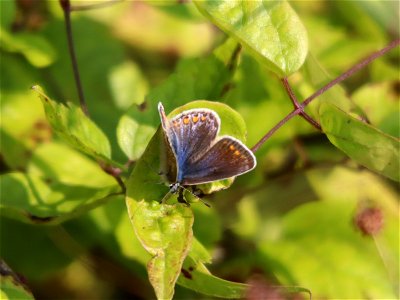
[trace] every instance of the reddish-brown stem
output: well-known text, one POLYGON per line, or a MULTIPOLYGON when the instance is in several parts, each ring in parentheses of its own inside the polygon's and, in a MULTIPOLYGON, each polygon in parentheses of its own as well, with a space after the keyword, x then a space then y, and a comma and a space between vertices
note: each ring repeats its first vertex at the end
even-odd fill
MULTIPOLYGON (((287 79, 288 78, 284 78, 281 80, 285 88, 285 89, 289 96, 294 106, 294 109, 301 108, 301 106, 296 97, 287 79)), ((304 109, 303 108, 301 113, 300 111, 300 115, 305 119, 313 126, 318 130, 321 131, 321 128, 318 122, 316 121, 304 111, 304 109)))
POLYGON ((73 71, 76 86, 79 98, 80 106, 85 115, 89 117, 89 114, 87 106, 84 95, 79 72, 77 60, 74 47, 72 31, 71 20, 70 16, 71 14, 71 6, 69 0, 59 0, 64 13, 64 17, 66 28, 67 39, 69 52, 71 60, 73 71))
MULTIPOLYGON (((70 0, 59 0, 60 5, 63 9, 66 28, 67 39, 68 43, 69 52, 72 64, 73 71, 75 82, 77 89, 81 108, 85 115, 89 117, 89 113, 85 99, 81 82, 79 70, 76 56, 74 47, 72 31, 71 20, 70 16, 72 10, 78 10, 78 9, 71 7, 70 0)), ((121 188, 123 193, 127 191, 124 183, 120 175, 122 171, 121 169, 110 166, 105 165, 99 161, 99 164, 105 172, 113 176, 121 188)), ((89 9, 89 6, 86 6, 86 9, 89 9)))
POLYGON ((312 101, 316 98, 335 85, 342 81, 346 79, 370 63, 374 60, 380 57, 400 44, 400 39, 397 39, 384 48, 370 55, 366 58, 324 86, 317 91, 300 104, 299 103, 299 107, 294 110, 290 113, 283 119, 279 122, 256 143, 251 149, 255 153, 275 132, 292 118, 297 115, 304 111, 304 107, 308 105, 312 101))
POLYGON ((366 58, 354 66, 338 77, 330 82, 310 96, 300 104, 304 107, 310 103, 314 99, 322 94, 333 86, 340 82, 349 77, 364 67, 377 58, 378 58, 394 48, 400 45, 400 38, 392 42, 384 48, 370 55, 366 58))

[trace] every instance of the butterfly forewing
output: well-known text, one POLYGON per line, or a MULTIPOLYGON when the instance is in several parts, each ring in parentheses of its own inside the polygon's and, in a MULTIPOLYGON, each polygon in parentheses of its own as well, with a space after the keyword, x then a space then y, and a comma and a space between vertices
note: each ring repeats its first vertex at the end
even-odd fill
POLYGON ((256 160, 254 154, 244 145, 239 141, 231 137, 227 136, 220 139, 206 152, 202 156, 194 158, 190 158, 181 171, 183 178, 181 182, 184 185, 191 185, 204 183, 224 179, 245 173, 253 169, 256 165, 256 160))
POLYGON ((162 105, 160 105, 159 110, 163 127, 166 133, 171 146, 175 155, 178 173, 176 179, 179 183, 182 180, 185 167, 190 159, 196 159, 204 155, 212 144, 216 137, 219 131, 220 121, 218 115, 213 111, 206 109, 196 109, 185 111, 170 120, 166 118, 162 105))

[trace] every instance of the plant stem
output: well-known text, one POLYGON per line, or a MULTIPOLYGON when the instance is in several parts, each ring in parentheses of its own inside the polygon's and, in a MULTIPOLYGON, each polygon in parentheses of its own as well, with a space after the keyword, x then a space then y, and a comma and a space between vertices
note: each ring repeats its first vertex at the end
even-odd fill
POLYGON ((64 17, 66 28, 67 39, 70 57, 71 59, 74 77, 76 85, 79 98, 80 106, 85 115, 89 117, 89 114, 82 87, 79 71, 74 47, 70 14, 71 16, 71 9, 70 0, 59 0, 64 13, 64 17))
POLYGON ((329 89, 340 82, 346 79, 370 63, 374 60, 380 57, 400 44, 400 38, 392 42, 388 45, 382 49, 373 53, 363 60, 321 88, 301 103, 300 103, 298 108, 295 109, 279 122, 258 141, 251 149, 255 153, 275 132, 292 118, 297 115, 304 111, 304 107, 306 107, 309 103, 329 89))
MULTIPOLYGON (((295 95, 286 77, 281 80, 285 88, 285 89, 289 96, 293 104, 295 109, 300 108, 302 108, 295 95)), ((304 111, 304 109, 303 108, 301 113, 300 111, 300 115, 305 119, 313 126, 318 130, 321 131, 321 127, 317 121, 316 121, 304 111)))
POLYGON ((400 38, 392 42, 388 45, 382 49, 373 53, 338 77, 327 84, 312 95, 308 97, 305 101, 300 104, 304 107, 307 105, 314 99, 322 94, 333 86, 340 82, 349 77, 373 61, 394 48, 400 44, 400 38))

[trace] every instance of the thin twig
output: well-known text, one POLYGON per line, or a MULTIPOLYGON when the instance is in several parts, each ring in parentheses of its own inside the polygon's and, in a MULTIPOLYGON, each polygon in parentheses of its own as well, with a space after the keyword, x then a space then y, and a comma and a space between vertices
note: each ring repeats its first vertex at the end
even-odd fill
POLYGON ((105 163, 101 162, 99 162, 100 167, 108 174, 114 177, 117 182, 121 188, 123 194, 124 193, 125 195, 126 191, 126 187, 120 175, 122 172, 122 170, 120 168, 114 167, 105 163))
MULTIPOLYGON (((293 104, 295 109, 300 108, 301 108, 301 106, 297 99, 286 77, 281 80, 285 88, 285 89, 289 96, 293 104)), ((300 115, 304 118, 313 126, 318 130, 321 131, 321 127, 319 123, 316 121, 304 111, 304 109, 303 108, 301 113, 300 111, 300 115)))
POLYGON ((309 103, 329 89, 335 85, 349 77, 370 63, 374 60, 380 57, 400 44, 400 39, 397 39, 384 48, 370 55, 366 58, 360 62, 338 77, 333 80, 313 94, 300 104, 301 105, 286 116, 286 117, 279 122, 269 131, 250 149, 255 152, 281 127, 296 115, 300 114, 309 103))
POLYGON ((64 15, 68 45, 70 57, 71 59, 74 77, 76 85, 80 103, 81 108, 85 115, 89 117, 89 114, 87 106, 84 95, 79 72, 78 65, 75 52, 74 47, 72 31, 70 13, 71 15, 71 6, 69 0, 60 0, 60 5, 64 11, 64 15))
POLYGON ((390 43, 389 45, 382 49, 370 55, 366 58, 354 66, 338 77, 327 84, 312 95, 308 97, 305 101, 301 103, 301 106, 305 107, 307 105, 314 99, 338 83, 349 77, 367 65, 374 60, 396 47, 400 45, 400 39, 397 39, 390 43))

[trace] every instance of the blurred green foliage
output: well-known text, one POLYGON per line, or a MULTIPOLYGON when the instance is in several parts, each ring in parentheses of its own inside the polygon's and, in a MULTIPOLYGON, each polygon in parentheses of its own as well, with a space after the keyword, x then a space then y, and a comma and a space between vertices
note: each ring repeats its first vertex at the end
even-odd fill
MULTIPOLYGON (((1 270, 1 298, 51 298, 85 299, 164 298, 188 299, 239 298, 308 297, 307 290, 316 298, 399 298, 399 114, 399 51, 395 48, 344 82, 327 91, 305 109, 321 124, 323 132, 318 131, 300 117, 290 120, 255 153, 258 164, 255 170, 240 177, 203 186, 210 208, 196 201, 189 206, 158 203, 168 191, 158 173, 160 136, 157 104, 160 100, 172 116, 188 108, 207 107, 218 112, 222 121, 221 133, 235 136, 251 147, 271 128, 293 109, 280 78, 287 75, 295 94, 302 100, 371 53, 399 38, 399 2, 392 2, 298 1, 288 3, 279 1, 196 1, 182 4, 174 1, 125 1, 97 9, 72 12, 72 25, 78 62, 90 118, 80 111, 67 45, 62 11, 57 1, 0 1, 0 93, 1 101, 0 140, 0 193, 0 242, 1 270), (121 167, 121 177, 127 186, 127 198, 114 178, 103 170, 121 167)), ((73 7, 89 3, 75 0, 73 7)))

